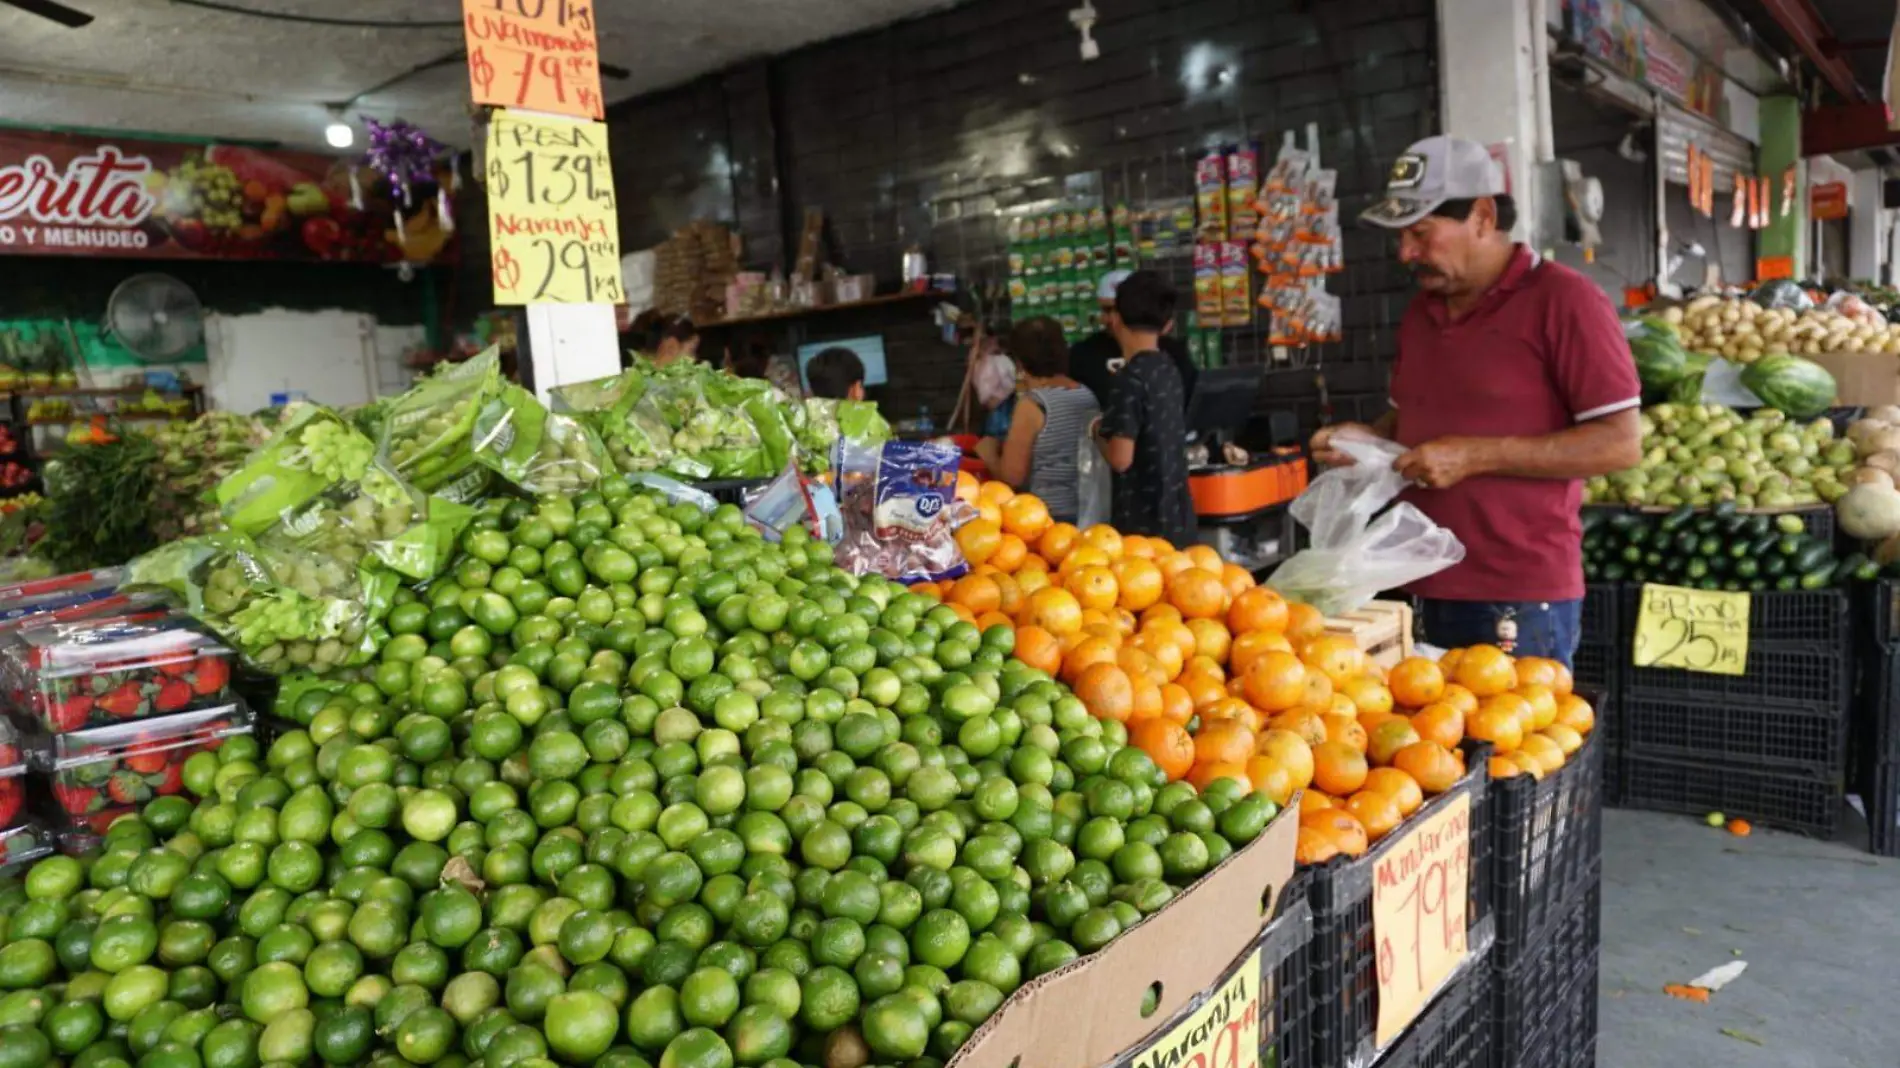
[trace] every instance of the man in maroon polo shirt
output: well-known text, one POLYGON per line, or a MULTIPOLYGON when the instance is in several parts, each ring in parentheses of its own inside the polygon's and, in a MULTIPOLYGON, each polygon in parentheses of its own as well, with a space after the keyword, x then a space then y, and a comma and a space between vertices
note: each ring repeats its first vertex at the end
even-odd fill
POLYGON ((1350 462, 1327 443, 1346 426, 1392 439, 1409 450, 1394 464, 1415 486, 1404 497, 1459 538, 1467 550, 1463 562, 1415 584, 1426 640, 1445 649, 1491 642, 1521 656, 1547 656, 1569 664, 1578 640, 1582 580, 1579 512, 1582 479, 1634 466, 1640 460, 1639 383, 1615 312, 1604 292, 1570 268, 1547 262, 1509 236, 1516 214, 1499 166, 1480 143, 1442 136, 1418 142, 1395 162, 1384 199, 1360 215, 1361 221, 1398 232, 1398 257, 1411 271, 1420 290, 1402 319, 1390 388, 1392 408, 1373 425, 1343 424, 1321 429, 1311 444, 1320 463, 1350 462))

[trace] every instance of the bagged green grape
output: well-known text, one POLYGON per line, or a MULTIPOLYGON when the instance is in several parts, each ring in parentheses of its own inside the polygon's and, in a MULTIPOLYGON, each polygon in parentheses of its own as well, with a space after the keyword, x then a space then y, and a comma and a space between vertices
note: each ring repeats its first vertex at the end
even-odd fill
POLYGON ((171 542, 131 562, 125 590, 162 589, 177 598, 186 612, 199 619, 239 652, 249 666, 274 675, 301 668, 317 672, 368 662, 387 637, 378 620, 387 614, 398 582, 394 573, 382 568, 351 568, 334 559, 297 550, 260 546, 244 535, 229 532, 171 542))
POLYGON ((800 456, 800 468, 810 474, 828 469, 834 443, 842 439, 867 448, 880 445, 891 439, 890 429, 874 403, 823 398, 808 398, 793 410, 792 429, 800 456))
POLYGON ((390 397, 382 397, 362 405, 351 406, 342 413, 358 431, 373 440, 380 440, 387 418, 388 410, 396 398, 390 397))
POLYGON ((252 536, 271 526, 286 512, 296 510, 341 482, 359 479, 375 456, 375 445, 328 408, 318 405, 301 405, 270 440, 239 469, 219 482, 212 494, 224 522, 235 532, 252 536))
POLYGON ((635 369, 627 369, 616 375, 588 381, 553 387, 549 392, 551 410, 559 414, 615 413, 624 414, 645 390, 645 373, 635 369))
POLYGON ((379 444, 379 456, 399 474, 423 491, 431 491, 463 474, 473 463, 472 437, 475 420, 483 405, 496 394, 501 384, 497 350, 492 347, 462 363, 450 365, 437 374, 423 380, 389 403, 379 444))
POLYGON ((595 487, 608 464, 606 449, 596 431, 572 416, 550 412, 525 390, 513 385, 504 387, 497 398, 486 404, 476 422, 475 455, 478 461, 521 489, 532 494, 550 493, 569 494, 595 487))
POLYGON ((380 564, 412 580, 425 581, 443 571, 453 554, 456 539, 474 514, 470 506, 420 492, 379 462, 373 462, 357 481, 341 483, 281 517, 280 521, 258 535, 257 540, 264 547, 303 551, 336 560, 352 568, 380 564))

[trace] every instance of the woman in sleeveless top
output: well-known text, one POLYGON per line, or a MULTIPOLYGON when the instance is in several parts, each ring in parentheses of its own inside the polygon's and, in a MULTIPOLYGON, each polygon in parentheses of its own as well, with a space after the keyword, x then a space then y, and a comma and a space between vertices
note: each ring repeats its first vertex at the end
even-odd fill
POLYGON ((1019 395, 1031 403, 1017 403, 1006 440, 983 438, 975 449, 990 469, 991 477, 1042 499, 1055 521, 1074 522, 1078 508, 1077 452, 1101 411, 1092 392, 1068 376, 1068 351, 1059 323, 1048 317, 1035 317, 1015 324, 1006 345, 1019 370, 1019 395))

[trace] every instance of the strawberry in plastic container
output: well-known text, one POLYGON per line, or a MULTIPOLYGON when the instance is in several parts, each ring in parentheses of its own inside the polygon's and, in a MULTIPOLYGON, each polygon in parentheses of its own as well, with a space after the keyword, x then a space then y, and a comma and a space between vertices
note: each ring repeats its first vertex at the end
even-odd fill
POLYGON ((251 716, 240 703, 137 723, 94 728, 51 739, 52 793, 59 810, 72 825, 100 832, 116 817, 134 810, 154 798, 181 793, 185 787, 184 765, 196 754, 218 751, 230 737, 252 731, 251 716))
POLYGON ((27 709, 50 733, 63 734, 90 727, 229 703, 232 651, 185 617, 166 613, 139 614, 43 625, 23 629, 5 652, 5 675, 15 706, 27 709))

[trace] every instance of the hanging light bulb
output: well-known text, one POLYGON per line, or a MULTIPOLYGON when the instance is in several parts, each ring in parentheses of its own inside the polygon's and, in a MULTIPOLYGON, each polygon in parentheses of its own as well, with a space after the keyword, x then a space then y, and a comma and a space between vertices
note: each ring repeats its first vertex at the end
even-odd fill
POLYGON ((353 127, 345 120, 345 116, 341 109, 334 108, 330 110, 331 122, 325 127, 325 140, 330 147, 341 150, 350 148, 354 142, 355 133, 353 127))

